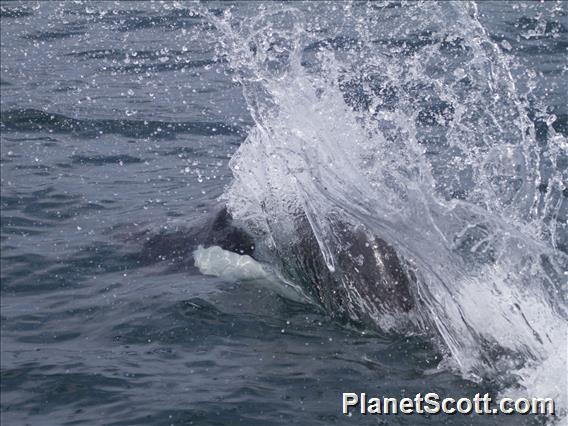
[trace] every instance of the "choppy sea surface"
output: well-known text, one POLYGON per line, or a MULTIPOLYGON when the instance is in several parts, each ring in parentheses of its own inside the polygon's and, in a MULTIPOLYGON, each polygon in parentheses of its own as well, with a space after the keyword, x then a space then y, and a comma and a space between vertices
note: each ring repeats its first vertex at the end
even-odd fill
POLYGON ((566 411, 567 227, 567 2, 501 2, 207 3, 165 2, 4 2, 0 2, 1 58, 1 420, 3 425, 212 425, 447 424, 460 425, 543 424, 543 419, 521 416, 342 416, 341 392, 399 397, 431 392, 458 398, 479 393, 551 397, 566 411), (354 318, 341 320, 321 304, 287 296, 272 279, 245 280, 201 274, 181 236, 210 216, 221 201, 258 240, 259 260, 289 280, 282 265, 294 263, 292 218, 300 210, 309 217, 327 267, 341 279, 333 257, 347 248, 333 241, 334 223, 361 223, 392 245, 410 264, 417 278, 418 307, 409 319, 389 316, 353 296, 348 309, 354 318))

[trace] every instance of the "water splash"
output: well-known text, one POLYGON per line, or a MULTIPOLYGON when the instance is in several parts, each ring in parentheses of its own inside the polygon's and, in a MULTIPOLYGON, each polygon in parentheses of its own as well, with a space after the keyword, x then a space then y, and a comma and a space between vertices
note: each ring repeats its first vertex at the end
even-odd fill
POLYGON ((257 235, 259 253, 295 280, 311 282, 296 272, 305 270, 296 248, 305 240, 297 221, 307 219, 328 273, 340 283, 341 305, 352 318, 368 318, 381 328, 432 334, 448 352, 448 361, 465 376, 475 380, 489 378, 501 386, 517 387, 536 396, 553 396, 566 408, 566 383, 558 383, 557 376, 566 366, 566 272, 568 268, 565 221, 568 140, 552 128, 554 119, 518 88, 511 70, 521 66, 494 41, 481 22, 476 4, 383 2, 276 5, 248 4, 215 15, 201 8, 220 36, 219 55, 227 55, 235 80, 241 85, 255 125, 231 162, 235 180, 225 196, 232 213, 257 235), (363 228, 366 235, 379 237, 395 249, 412 279, 416 308, 402 318, 359 292, 338 264, 350 247, 337 236, 344 227, 363 228), (539 137, 532 117, 541 117, 546 124, 546 137, 539 137))

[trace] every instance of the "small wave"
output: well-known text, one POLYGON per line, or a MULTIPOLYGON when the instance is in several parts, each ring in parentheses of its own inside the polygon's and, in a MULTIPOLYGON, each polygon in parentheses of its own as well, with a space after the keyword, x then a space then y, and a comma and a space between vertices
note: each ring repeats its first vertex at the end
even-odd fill
POLYGON ((22 36, 22 38, 38 42, 43 41, 52 41, 56 40, 69 38, 86 34, 86 27, 81 24, 68 24, 63 28, 50 30, 48 31, 37 31, 30 34, 26 34, 22 36))
POLYGON ((71 118, 61 114, 32 109, 12 109, 1 113, 0 128, 5 130, 26 132, 39 131, 46 131, 60 133, 68 133, 80 135, 84 137, 97 137, 104 133, 119 134, 123 136, 137 138, 172 138, 179 134, 190 134, 206 136, 223 135, 239 135, 243 134, 243 129, 239 127, 220 122, 171 122, 151 120, 101 119, 83 119, 71 118))
POLYGON ((132 164, 141 163, 142 161, 140 158, 127 155, 115 155, 105 156, 99 155, 91 156, 77 155, 73 155, 71 158, 72 162, 76 164, 87 164, 99 166, 109 164, 132 164))
POLYGON ((12 6, 2 5, 0 8, 0 18, 19 18, 31 16, 33 15, 33 11, 28 7, 22 6, 24 7, 12 6))
POLYGON ((151 64, 141 63, 136 63, 129 65, 103 67, 102 70, 119 73, 130 73, 137 74, 150 72, 154 73, 159 72, 175 71, 179 70, 203 68, 217 64, 222 63, 222 61, 216 60, 180 60, 175 57, 171 63, 169 57, 164 57, 165 63, 155 63, 151 64))

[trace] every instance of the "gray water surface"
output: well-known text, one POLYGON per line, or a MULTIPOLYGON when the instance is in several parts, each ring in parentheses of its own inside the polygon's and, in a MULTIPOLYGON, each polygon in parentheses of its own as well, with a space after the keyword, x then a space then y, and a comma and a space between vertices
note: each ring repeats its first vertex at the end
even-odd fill
MULTIPOLYGON (((3 425, 192 425, 465 424, 520 424, 523 418, 469 416, 407 417, 346 417, 341 414, 341 392, 366 392, 373 395, 406 396, 433 391, 445 396, 471 396, 478 392, 493 391, 490 384, 477 385, 449 372, 435 369, 442 356, 426 338, 382 334, 353 325, 334 322, 320 308, 286 300, 268 288, 251 283, 232 283, 199 274, 188 253, 147 253, 144 243, 151 237, 173 234, 208 215, 231 178, 228 162, 252 124, 239 86, 233 82, 224 61, 216 56, 207 22, 184 8, 175 10, 169 3, 131 2, 1 2, 1 10, 1 338, 1 419, 3 425)), ((565 14, 538 14, 558 5, 537 6, 512 12, 496 3, 486 6, 493 14, 488 23, 496 38, 509 38, 519 58, 542 72, 536 91, 544 92, 566 77, 560 73, 566 46, 565 14), (560 37, 521 38, 520 33, 539 21, 560 37)), ((566 132, 566 113, 562 91, 553 90, 547 98, 550 110, 556 110, 558 131, 566 132)))

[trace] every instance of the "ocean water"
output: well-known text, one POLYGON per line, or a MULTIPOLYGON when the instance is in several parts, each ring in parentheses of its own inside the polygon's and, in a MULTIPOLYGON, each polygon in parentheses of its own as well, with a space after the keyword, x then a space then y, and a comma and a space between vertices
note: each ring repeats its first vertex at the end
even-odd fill
POLYGON ((312 2, 2 2, 0 7, 1 55, 1 420, 3 425, 254 425, 403 424, 502 425, 560 423, 565 421, 567 403, 566 360, 568 242, 567 3, 561 2, 312 2), (554 397, 560 412, 556 420, 518 416, 342 416, 341 392, 399 397, 431 392, 458 398, 488 392, 495 396, 554 397), (388 302, 368 298, 361 287, 370 284, 358 274, 342 229, 364 229, 365 235, 381 238, 397 252, 411 281, 412 309, 402 312, 388 302), (199 249, 194 236, 221 203, 254 238, 256 262, 213 247, 199 249), (302 246, 306 230, 314 238, 319 268, 306 266, 302 246))

